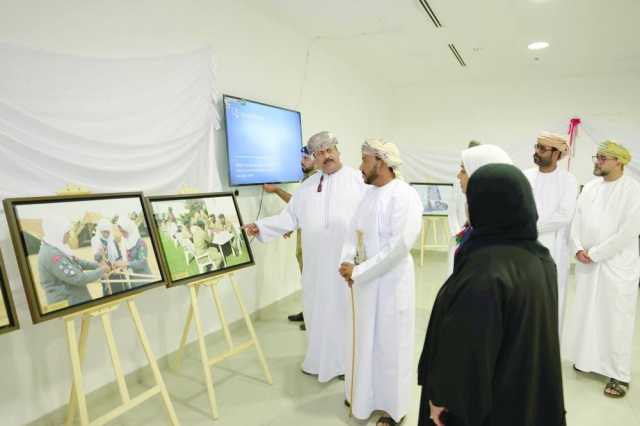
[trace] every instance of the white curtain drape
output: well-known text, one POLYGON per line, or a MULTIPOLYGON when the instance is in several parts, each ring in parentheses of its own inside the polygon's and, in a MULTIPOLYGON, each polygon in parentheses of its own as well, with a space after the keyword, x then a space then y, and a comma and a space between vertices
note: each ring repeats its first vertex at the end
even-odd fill
MULTIPOLYGON (((598 119, 589 117, 583 119, 578 129, 578 135, 575 145, 576 154, 572 159, 571 171, 575 173, 578 169, 585 182, 594 177, 591 173, 592 166, 591 156, 595 154, 598 144, 605 139, 615 140, 626 146, 632 153, 632 161, 624 171, 640 181, 640 123, 628 121, 598 119)), ((408 182, 442 182, 451 183, 455 181, 461 162, 461 153, 467 144, 464 140, 459 144, 460 148, 440 147, 435 151, 433 145, 407 144, 399 144, 404 162, 402 173, 408 182)), ((498 144, 511 155, 517 166, 525 169, 533 166, 531 159, 536 135, 523 135, 522 140, 531 140, 531 143, 498 144), (525 157, 528 162, 517 161, 525 157)), ((552 131, 562 134, 566 134, 569 118, 549 127, 552 131)), ((564 161, 562 166, 567 167, 564 161)))
POLYGON ((0 44, 0 189, 0 197, 54 194, 68 184, 78 184, 96 192, 145 191, 152 193, 172 193, 185 184, 205 190, 214 189, 213 129, 220 127, 215 102, 217 98, 212 53, 208 47, 193 52, 163 57, 116 59, 85 57, 38 51, 17 46, 0 44))

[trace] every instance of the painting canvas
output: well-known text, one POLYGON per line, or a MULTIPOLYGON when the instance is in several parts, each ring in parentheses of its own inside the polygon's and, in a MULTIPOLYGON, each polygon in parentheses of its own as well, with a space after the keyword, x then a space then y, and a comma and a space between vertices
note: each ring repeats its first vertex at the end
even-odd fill
POLYGON ((182 284, 246 267, 254 264, 252 252, 246 235, 242 228, 243 224, 234 195, 230 193, 209 193, 156 197, 149 198, 159 237, 170 285, 182 284))
POLYGON ((415 188, 419 195, 423 205, 423 215, 432 216, 447 216, 449 204, 451 203, 453 196, 453 184, 437 183, 411 183, 411 186, 415 188))
POLYGON ((141 193, 60 196, 8 199, 3 202, 32 317, 35 322, 70 314, 79 310, 95 306, 166 283, 158 256, 157 242, 150 226, 144 199, 141 193))
POLYGON ((0 256, 0 334, 19 328, 19 325, 12 298, 9 283, 1 253, 0 256))

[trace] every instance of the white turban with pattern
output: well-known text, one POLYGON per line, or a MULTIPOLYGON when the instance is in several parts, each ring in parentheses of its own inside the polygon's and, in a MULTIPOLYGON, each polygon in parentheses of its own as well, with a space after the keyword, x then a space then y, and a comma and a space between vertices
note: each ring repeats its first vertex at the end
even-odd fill
POLYGON ((338 144, 338 140, 331 132, 327 131, 323 131, 318 133, 317 133, 310 137, 307 143, 307 148, 311 154, 316 153, 314 152, 325 150, 338 144))
POLYGON ((364 154, 373 155, 386 163, 394 172, 397 178, 401 177, 399 169, 403 163, 400 155, 399 150, 395 144, 387 142, 382 139, 367 139, 362 146, 362 151, 364 154))

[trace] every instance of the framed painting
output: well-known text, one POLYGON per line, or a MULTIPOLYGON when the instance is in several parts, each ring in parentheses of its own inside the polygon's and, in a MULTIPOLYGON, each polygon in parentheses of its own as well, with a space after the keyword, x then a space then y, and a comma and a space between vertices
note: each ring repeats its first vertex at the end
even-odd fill
POLYGON ((448 216, 448 209, 453 197, 453 184, 449 183, 415 183, 409 183, 418 193, 422 202, 424 216, 448 216))
POLYGON ((4 264, 1 252, 0 254, 0 334, 2 334, 19 328, 19 324, 13 301, 11 294, 11 291, 4 264))
POLYGON ((158 245, 142 193, 128 193, 71 195, 5 199, 4 206, 10 232, 32 318, 35 323, 87 309, 167 283, 159 257, 158 245))
POLYGON ((248 239, 242 227, 243 223, 235 196, 230 193, 208 193, 152 197, 148 198, 158 235, 170 286, 183 284, 254 265, 254 259, 248 239))

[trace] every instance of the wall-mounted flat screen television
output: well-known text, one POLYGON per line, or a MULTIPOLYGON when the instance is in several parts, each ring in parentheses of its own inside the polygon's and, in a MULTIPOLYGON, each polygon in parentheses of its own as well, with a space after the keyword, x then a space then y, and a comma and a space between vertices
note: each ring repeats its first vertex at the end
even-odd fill
POLYGON ((223 96, 229 175, 230 186, 253 185, 268 183, 283 183, 300 181, 303 177, 300 164, 302 143, 301 116, 300 112, 228 95, 223 96))

